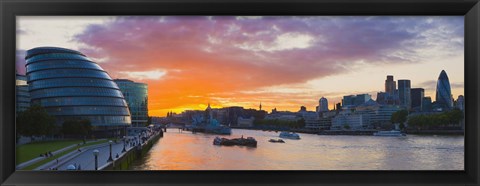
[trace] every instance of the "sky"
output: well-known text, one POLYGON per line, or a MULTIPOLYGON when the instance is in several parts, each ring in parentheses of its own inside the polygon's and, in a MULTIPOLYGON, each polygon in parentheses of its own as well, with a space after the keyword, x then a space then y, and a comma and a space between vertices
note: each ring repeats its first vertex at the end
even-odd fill
POLYGON ((97 17, 89 16, 78 17, 66 16, 17 16, 17 69, 20 74, 25 73, 25 50, 43 46, 63 47, 80 51, 96 62, 114 78, 124 78, 148 84, 149 116, 165 116, 168 111, 179 113, 185 110, 204 110, 209 102, 213 108, 240 106, 257 109, 261 102, 263 110, 269 111, 274 108, 281 110, 298 111, 301 106, 306 106, 307 110, 314 111, 321 96, 328 99, 330 109, 346 95, 369 93, 375 100, 377 92, 384 91, 386 75, 393 75, 395 80, 410 79, 413 88, 425 88, 425 95, 435 100, 436 81, 441 71, 446 71, 450 81, 454 98, 464 94, 464 16, 307 16, 294 17, 264 16, 161 16, 122 17, 108 16, 97 17))

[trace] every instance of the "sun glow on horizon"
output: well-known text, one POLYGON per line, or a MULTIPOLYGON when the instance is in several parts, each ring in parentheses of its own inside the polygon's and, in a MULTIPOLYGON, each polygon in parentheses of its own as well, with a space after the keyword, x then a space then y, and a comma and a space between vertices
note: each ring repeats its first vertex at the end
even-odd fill
POLYGON ((209 103, 214 108, 237 106, 258 110, 261 102, 263 110, 269 112, 275 108, 280 111, 298 111, 302 105, 314 112, 321 96, 328 99, 329 109, 333 109, 335 104, 341 102, 343 96, 367 93, 376 98, 377 92, 384 91, 384 82, 387 75, 394 75, 396 82, 400 79, 411 79, 412 88, 425 88, 425 95, 435 100, 435 84, 441 70, 445 70, 450 80, 453 97, 464 94, 464 16, 296 16, 292 17, 276 16, 239 17, 229 16, 163 16, 119 17, 17 16, 17 69, 19 73, 25 73, 25 51, 38 46, 54 46, 70 48, 81 52, 98 63, 112 78, 127 79, 148 84, 149 116, 165 116, 169 112, 181 113, 186 110, 205 110, 209 103))

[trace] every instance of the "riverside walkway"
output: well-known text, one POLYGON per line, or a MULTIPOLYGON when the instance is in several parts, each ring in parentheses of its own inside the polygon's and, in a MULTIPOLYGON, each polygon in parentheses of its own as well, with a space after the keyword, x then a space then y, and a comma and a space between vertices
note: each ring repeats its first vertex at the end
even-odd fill
MULTIPOLYGON (((73 165, 79 170, 95 170, 95 157, 93 151, 98 150, 99 152, 97 157, 98 159, 98 171, 103 169, 112 163, 108 161, 110 154, 110 146, 109 142, 100 144, 81 148, 70 153, 55 160, 47 163, 37 168, 36 170, 68 170, 69 166, 73 165)), ((120 158, 127 153, 140 147, 140 142, 139 138, 130 139, 131 144, 128 142, 124 144, 123 139, 112 143, 112 158, 114 161, 120 158), (125 152, 122 152, 124 148, 125 144, 125 152)), ((143 145, 155 137, 159 135, 163 136, 163 133, 155 132, 144 141, 143 145)))
MULTIPOLYGON (((98 166, 101 167, 109 163, 108 160, 110 156, 110 148, 108 143, 107 143, 95 148, 90 148, 81 152, 73 158, 65 162, 61 162, 57 165, 54 164, 51 168, 55 168, 59 170, 67 170, 68 165, 73 165, 80 166, 81 170, 95 170, 95 158, 93 154, 93 150, 99 150, 98 159, 98 166)), ((122 152, 124 144, 122 140, 121 142, 115 143, 112 144, 112 157, 115 161, 116 157, 117 153, 119 157, 124 154, 122 152)), ((128 151, 132 149, 132 146, 127 146, 126 149, 128 151)))
MULTIPOLYGON (((16 169, 22 169, 26 167, 41 161, 48 158, 49 157, 42 156, 41 157, 37 157, 33 159, 27 161, 19 164, 16 167, 16 169)), ((63 148, 52 152, 52 155, 56 155, 62 153, 62 152, 70 150, 77 147, 81 145, 81 143, 79 144, 73 144, 69 146, 63 148)), ((87 141, 86 144, 94 143, 98 141, 97 140, 93 140, 91 141, 87 141)), ((99 141, 102 141, 106 139, 104 139, 99 139, 99 141)))

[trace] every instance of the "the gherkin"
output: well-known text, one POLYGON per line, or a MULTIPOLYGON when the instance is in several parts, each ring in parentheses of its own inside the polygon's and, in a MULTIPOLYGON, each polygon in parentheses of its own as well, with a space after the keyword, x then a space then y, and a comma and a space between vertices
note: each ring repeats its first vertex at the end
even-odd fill
POLYGON ((436 90, 436 104, 446 109, 452 109, 453 107, 453 103, 451 91, 451 88, 447 74, 444 70, 442 70, 438 78, 436 90))

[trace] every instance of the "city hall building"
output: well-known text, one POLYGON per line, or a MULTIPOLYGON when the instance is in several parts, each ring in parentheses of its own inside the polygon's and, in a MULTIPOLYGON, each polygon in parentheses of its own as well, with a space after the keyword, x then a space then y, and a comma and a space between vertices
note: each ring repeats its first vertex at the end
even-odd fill
POLYGON ((61 125, 65 121, 69 119, 88 119, 94 128, 96 137, 107 136, 121 136, 126 126, 131 126, 131 115, 123 95, 116 83, 111 78, 99 65, 88 58, 80 52, 68 49, 52 47, 39 47, 27 51, 26 58, 26 70, 27 82, 29 89, 31 104, 38 104, 46 109, 48 113, 56 118, 57 125, 61 125))

